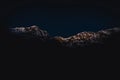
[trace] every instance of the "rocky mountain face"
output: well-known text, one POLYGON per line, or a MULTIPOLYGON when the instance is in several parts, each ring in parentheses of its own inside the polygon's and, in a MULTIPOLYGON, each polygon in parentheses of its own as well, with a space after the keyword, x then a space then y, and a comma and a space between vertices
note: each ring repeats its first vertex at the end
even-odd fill
MULTIPOLYGON (((57 59, 58 60, 60 61, 62 60, 65 64, 69 61, 71 65, 71 62, 75 63, 75 62, 79 65, 78 63, 83 62, 86 64, 89 61, 91 65, 91 62, 96 62, 93 64, 95 64, 102 60, 104 64, 108 63, 108 59, 110 63, 110 65, 112 61, 113 63, 120 60, 116 60, 119 59, 120 47, 120 28, 114 28, 103 30, 102 30, 95 32, 84 31, 68 37, 56 36, 50 36, 47 31, 40 29, 40 27, 36 26, 31 26, 29 27, 22 27, 10 28, 8 33, 7 33, 5 38, 4 31, 2 35, 4 36, 0 38, 3 39, 0 41, 1 53, 6 56, 5 57, 4 60, 10 61, 9 60, 13 59, 10 63, 11 65, 11 62, 15 62, 14 64, 18 63, 19 60, 26 64, 27 62, 24 61, 32 60, 30 62, 31 65, 31 62, 35 62, 39 65, 40 61, 45 63, 48 62, 49 60, 51 64, 51 62, 56 62, 54 64, 58 63, 57 59), (24 60, 23 58, 24 56, 24 60), (106 63, 105 61, 106 59, 106 63), (43 61, 47 61, 45 62, 43 61), (51 60, 52 58, 52 61, 51 60)), ((87 66, 89 66, 88 64, 87 66)))
MULTIPOLYGON (((19 36, 19 39, 22 39, 26 41, 25 43, 31 41, 29 40, 35 41, 31 43, 33 44, 37 42, 42 43, 44 43, 43 46, 48 45, 46 46, 51 46, 52 48, 52 46, 56 47, 57 45, 57 47, 72 48, 81 48, 92 47, 98 45, 103 45, 111 40, 113 36, 114 37, 115 36, 120 33, 120 28, 114 28, 103 30, 101 30, 97 32, 91 32, 87 31, 81 32, 75 35, 65 38, 61 36, 53 36, 53 37, 49 35, 47 31, 43 30, 42 30, 37 26, 32 26, 28 27, 21 27, 11 28, 9 29, 11 34, 17 36, 19 36)), ((37 45, 42 45, 40 44, 36 43, 38 44, 34 44, 37 45)))
POLYGON ((17 36, 21 36, 25 38, 38 38, 42 40, 46 40, 44 39, 48 38, 49 35, 48 35, 47 31, 39 29, 39 27, 37 26, 31 26, 29 27, 21 27, 11 28, 9 29, 11 33, 17 36))
POLYGON ((99 44, 97 45, 102 44, 104 44, 105 39, 106 40, 113 35, 119 33, 120 32, 120 28, 113 28, 111 29, 101 30, 97 32, 81 32, 77 34, 66 38, 60 37, 54 37, 55 39, 61 43, 61 45, 63 45, 67 47, 81 47, 88 46, 94 44, 99 44))

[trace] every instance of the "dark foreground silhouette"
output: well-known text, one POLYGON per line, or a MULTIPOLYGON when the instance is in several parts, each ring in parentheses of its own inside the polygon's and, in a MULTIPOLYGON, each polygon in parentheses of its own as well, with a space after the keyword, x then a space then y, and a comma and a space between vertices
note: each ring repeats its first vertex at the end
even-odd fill
MULTIPOLYGON (((13 30, 11 33, 11 29, 7 31, 2 31, 1 38, 1 50, 3 66, 4 66, 5 70, 12 72, 15 71, 18 73, 19 72, 23 72, 27 71, 28 73, 32 71, 34 68, 35 72, 39 70, 37 69, 44 70, 43 72, 48 71, 57 73, 64 72, 71 73, 71 71, 75 72, 73 71, 84 70, 81 72, 85 72, 86 71, 91 73, 92 72, 97 73, 101 72, 105 72, 105 71, 109 73, 110 72, 113 70, 117 70, 119 66, 118 67, 119 63, 120 43, 120 33, 118 30, 116 34, 116 31, 115 32, 115 34, 108 34, 110 36, 107 36, 106 32, 102 31, 106 34, 104 37, 100 37, 99 39, 95 39, 95 41, 100 39, 104 39, 105 40, 101 40, 96 43, 92 42, 92 44, 90 44, 91 40, 87 45, 86 43, 81 46, 75 45, 73 48, 71 45, 66 47, 66 43, 64 43, 64 39, 61 37, 55 37, 55 38, 48 36, 46 31, 45 30, 45 35, 44 37, 44 31, 42 30, 39 31, 43 31, 43 33, 38 32, 34 31, 29 33, 29 27, 28 29, 28 33, 21 34, 21 32, 19 33, 13 30), (65 45, 61 45, 64 44, 65 44, 65 45)), ((108 31, 110 30, 111 31, 113 29, 107 29, 108 31)), ((114 28, 115 30, 118 29, 119 28, 114 28)), ((87 38, 89 37, 85 37, 85 39, 87 38)), ((83 37, 82 40, 84 40, 83 37)), ((80 41, 76 42, 79 43, 79 42, 80 41)), ((75 37, 74 40, 76 39, 75 37)), ((114 33, 114 29, 113 32, 114 33)))

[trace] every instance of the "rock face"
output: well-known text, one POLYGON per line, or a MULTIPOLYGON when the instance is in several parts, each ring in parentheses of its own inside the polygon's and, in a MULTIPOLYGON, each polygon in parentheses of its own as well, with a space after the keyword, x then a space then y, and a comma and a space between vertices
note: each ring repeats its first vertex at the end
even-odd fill
POLYGON ((47 31, 39 29, 39 27, 35 26, 32 26, 28 27, 21 27, 11 28, 10 31, 11 33, 16 35, 17 36, 21 36, 21 38, 33 39, 37 39, 41 41, 42 39, 42 41, 46 41, 48 43, 52 41, 52 44, 56 44, 56 45, 58 44, 59 46, 71 48, 82 47, 90 46, 96 44, 94 45, 99 45, 104 44, 105 41, 109 40, 109 38, 115 34, 118 34, 120 32, 120 28, 110 28, 112 29, 101 30, 97 32, 86 32, 86 31, 78 33, 78 34, 65 38, 60 36, 50 37, 47 32, 47 31))
POLYGON ((17 35, 27 38, 38 38, 42 40, 43 40, 47 39, 49 35, 48 35, 47 31, 39 29, 39 27, 37 26, 31 26, 29 27, 22 27, 10 28, 10 32, 16 35, 17 35))
POLYGON ((80 33, 79 33, 75 35, 71 36, 67 38, 59 37, 55 37, 55 39, 59 41, 61 44, 62 45, 63 45, 67 47, 82 47, 88 45, 92 43, 100 43, 98 41, 100 40, 98 39, 100 35, 93 32, 82 32, 80 33))
POLYGON ((108 38, 114 34, 115 34, 120 32, 120 28, 111 28, 113 29, 100 30, 102 31, 94 32, 82 32, 72 36, 66 38, 60 37, 55 37, 56 40, 62 45, 68 47, 81 47, 88 46, 92 44, 104 44, 104 41, 108 38))

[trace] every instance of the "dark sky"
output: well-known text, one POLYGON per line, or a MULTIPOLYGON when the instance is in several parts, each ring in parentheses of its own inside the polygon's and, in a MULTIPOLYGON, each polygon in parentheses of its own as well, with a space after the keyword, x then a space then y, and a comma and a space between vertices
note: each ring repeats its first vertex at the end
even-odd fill
POLYGON ((87 0, 82 0, 84 1, 78 0, 80 1, 74 0, 19 0, 15 1, 11 0, 7 1, 8 0, 3 0, 5 1, 1 2, 1 14, 0 12, 1 21, 2 21, 6 22, 6 26, 11 27, 22 26, 26 26, 37 25, 42 27, 40 28, 47 30, 50 34, 54 36, 57 35, 68 36, 85 30, 90 31, 96 31, 100 29, 116 26, 119 26, 120 17, 119 14, 120 14, 119 10, 120 6, 119 6, 118 2, 114 1, 105 1, 87 0))

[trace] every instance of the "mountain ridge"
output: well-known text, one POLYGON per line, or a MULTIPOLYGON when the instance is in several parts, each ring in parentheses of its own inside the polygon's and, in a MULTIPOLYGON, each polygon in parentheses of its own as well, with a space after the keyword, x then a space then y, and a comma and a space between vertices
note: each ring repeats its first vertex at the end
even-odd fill
MULTIPOLYGON (((20 36, 20 39, 26 38, 23 40, 37 40, 39 42, 43 43, 43 42, 49 45, 49 44, 54 45, 52 44, 59 46, 69 48, 74 48, 83 47, 95 45, 100 45, 105 44, 106 41, 110 41, 108 40, 115 35, 120 33, 120 28, 116 27, 108 29, 102 30, 101 30, 97 32, 84 31, 79 33, 78 34, 67 37, 57 36, 50 36, 48 32, 39 28, 38 26, 32 25, 34 26, 26 27, 22 27, 10 28, 9 30, 11 34, 12 32, 12 35, 19 36, 20 36)), ((34 42, 33 43, 34 45, 34 42)))

